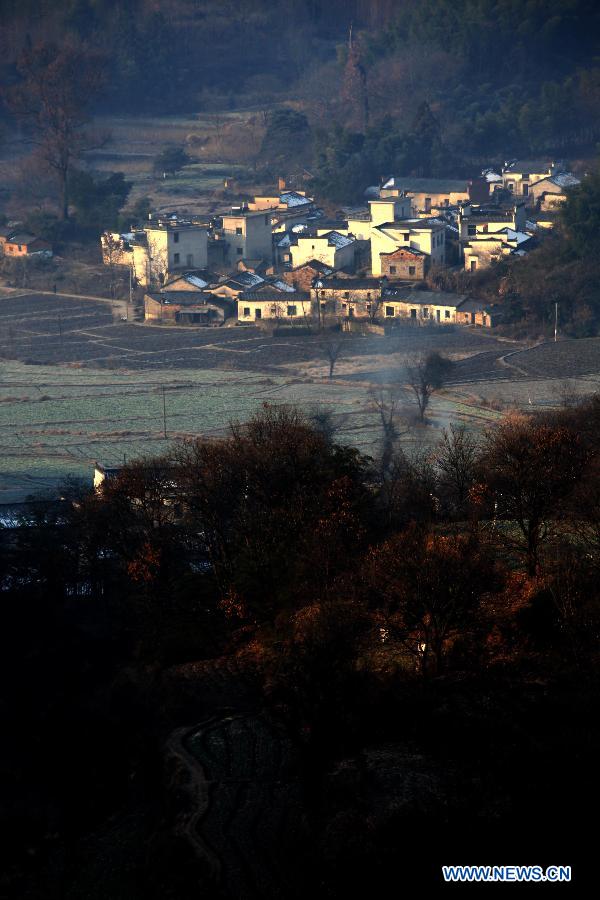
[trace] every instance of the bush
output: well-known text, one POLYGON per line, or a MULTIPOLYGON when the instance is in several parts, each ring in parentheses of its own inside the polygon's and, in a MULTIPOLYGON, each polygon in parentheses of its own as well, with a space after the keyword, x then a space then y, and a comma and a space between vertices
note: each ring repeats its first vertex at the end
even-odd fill
POLYGON ((155 173, 159 174, 163 173, 173 175, 190 162, 190 158, 183 147, 172 146, 164 149, 156 158, 153 166, 155 173))

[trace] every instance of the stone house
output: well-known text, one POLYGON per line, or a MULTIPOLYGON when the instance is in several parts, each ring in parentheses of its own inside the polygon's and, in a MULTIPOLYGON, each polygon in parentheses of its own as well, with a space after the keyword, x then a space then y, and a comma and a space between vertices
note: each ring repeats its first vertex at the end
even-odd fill
POLYGON ((235 315, 235 303, 229 299, 216 297, 210 293, 202 291, 197 292, 184 290, 178 291, 147 293, 144 298, 145 321, 184 325, 218 326, 222 325, 228 320, 234 321, 235 315))
POLYGON ((383 184, 380 189, 380 195, 381 199, 405 196, 410 198, 412 215, 418 215, 422 213, 429 215, 435 210, 454 206, 461 202, 476 201, 485 202, 489 196, 489 185, 485 178, 471 179, 451 179, 392 177, 383 184))
POLYGON ((529 187, 529 198, 539 206, 542 211, 552 210, 567 200, 567 191, 581 183, 578 178, 569 173, 560 173, 542 179, 536 182, 529 187))
POLYGON ((219 280, 218 276, 205 270, 201 270, 188 273, 175 277, 162 286, 161 293, 173 291, 179 292, 184 291, 196 292, 204 290, 218 284, 219 280))
POLYGON ((53 252, 51 243, 33 234, 22 231, 5 229, 3 234, 0 234, 0 248, 6 257, 18 258, 29 257, 52 257, 53 252))
POLYGON ((445 265, 445 244, 446 230, 445 225, 441 220, 431 219, 411 219, 399 221, 390 221, 371 228, 371 271, 373 276, 377 277, 383 274, 382 260, 389 254, 401 248, 418 250, 429 258, 429 266, 433 268, 445 265))
POLYGON ((527 216, 524 202, 520 200, 506 205, 499 204, 485 205, 465 204, 460 206, 456 215, 456 223, 459 234, 459 242, 463 244, 474 238, 491 233, 499 232, 506 228, 516 231, 524 231, 526 227, 526 220, 527 216))
POLYGON ((320 310, 322 314, 326 313, 344 318, 375 318, 379 315, 382 286, 381 280, 370 278, 331 278, 316 278, 310 291, 313 307, 318 315, 320 310))
POLYGON ((215 230, 215 237, 225 241, 227 245, 227 255, 230 265, 234 266, 239 259, 261 259, 270 265, 273 257, 271 215, 269 211, 258 211, 245 208, 233 208, 230 212, 221 216, 221 227, 215 230))
POLYGON ((459 306, 456 311, 456 323, 464 325, 471 325, 490 328, 495 326, 501 322, 503 317, 502 310, 498 307, 491 306, 480 301, 469 299, 465 299, 459 306))
POLYGON ((296 268, 312 260, 318 260, 330 268, 336 270, 344 268, 353 269, 355 262, 355 240, 351 237, 336 231, 328 231, 322 234, 314 235, 307 235, 301 234, 296 237, 296 243, 291 243, 290 252, 292 267, 296 268))
POLYGON ((395 319, 410 319, 416 324, 438 324, 445 325, 455 323, 457 310, 461 303, 466 299, 466 295, 459 295, 443 292, 421 291, 411 289, 405 290, 390 288, 383 291, 381 300, 382 312, 382 317, 386 322, 395 319))
POLYGON ((228 297, 234 299, 246 290, 252 290, 265 283, 265 278, 252 272, 246 271, 242 271, 234 274, 210 287, 210 291, 217 296, 228 297))
POLYGON ((502 175, 504 188, 516 196, 527 197, 532 185, 557 173, 561 168, 558 162, 547 159, 534 159, 532 160, 516 160, 509 163, 503 168, 502 175))
POLYGON ((415 248, 405 247, 400 247, 387 253, 381 251, 380 259, 381 274, 391 280, 395 279, 410 280, 423 280, 430 267, 430 257, 422 251, 415 248))
POLYGON ((206 226, 191 222, 171 218, 152 220, 144 229, 146 240, 139 245, 140 252, 136 253, 139 244, 134 244, 134 261, 135 275, 139 283, 144 285, 164 283, 172 274, 195 268, 202 269, 207 267, 208 256, 207 249, 208 239, 206 226))
POLYGON ((283 291, 269 285, 265 285, 260 289, 247 291, 239 295, 237 301, 238 321, 244 323, 260 323, 266 320, 275 321, 300 322, 312 319, 312 310, 310 293, 301 291, 283 291))
POLYGON ((471 239, 463 246, 464 266, 466 271, 473 272, 488 268, 505 256, 514 255, 522 256, 536 245, 533 236, 525 232, 519 232, 509 228, 505 228, 500 231, 487 234, 479 234, 471 239))
POLYGON ((333 269, 318 260, 312 259, 307 262, 295 268, 284 271, 281 275, 282 280, 292 286, 297 290, 304 291, 309 291, 313 284, 315 278, 320 278, 328 276, 333 273, 333 269))

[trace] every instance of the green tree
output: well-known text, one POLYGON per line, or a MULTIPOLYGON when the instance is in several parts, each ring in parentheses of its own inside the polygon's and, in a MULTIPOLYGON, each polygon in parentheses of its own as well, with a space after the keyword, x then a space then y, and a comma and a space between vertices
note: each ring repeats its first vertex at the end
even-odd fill
POLYGON ((261 155, 267 162, 281 164, 287 168, 290 162, 304 162, 311 154, 312 135, 308 121, 304 114, 293 109, 285 107, 273 111, 269 116, 267 127, 261 146, 261 155))
POLYGON ((106 178, 97 179, 91 173, 77 170, 71 175, 71 199, 76 211, 77 222, 83 228, 97 231, 104 229, 116 228, 118 224, 119 212, 126 201, 131 189, 131 183, 126 181, 123 173, 116 173, 106 178))
POLYGON ((593 172, 584 179, 581 184, 569 190, 566 201, 561 210, 561 220, 571 251, 577 256, 581 258, 595 255, 600 249, 600 168, 598 163, 593 172))
POLYGON ((156 158, 154 162, 154 170, 158 173, 164 173, 172 175, 179 171, 190 162, 190 158, 186 152, 182 147, 172 146, 164 149, 156 158))

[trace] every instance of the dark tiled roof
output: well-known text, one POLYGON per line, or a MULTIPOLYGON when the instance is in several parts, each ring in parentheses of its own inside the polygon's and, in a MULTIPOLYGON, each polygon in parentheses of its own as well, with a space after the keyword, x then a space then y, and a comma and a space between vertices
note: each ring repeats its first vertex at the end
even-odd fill
POLYGON ((386 252, 382 252, 378 255, 383 256, 390 256, 395 254, 401 251, 404 253, 408 253, 416 257, 426 257, 427 255, 425 252, 418 249, 409 247, 397 247, 392 251, 386 252))
POLYGON ((397 231, 424 230, 433 230, 443 225, 443 223, 438 221, 431 221, 427 219, 413 219, 409 220, 399 220, 380 224, 374 227, 381 229, 385 229, 397 231))
POLYGON ((423 193, 429 192, 435 193, 467 192, 470 185, 471 181, 467 179, 446 179, 424 178, 396 177, 394 176, 384 183, 383 189, 395 189, 412 192, 423 193))
POLYGON ((8 240, 9 243, 23 244, 27 245, 37 240, 42 240, 43 243, 47 243, 33 234, 21 232, 22 233, 16 232, 11 234, 8 240))
POLYGON ((278 290, 269 285, 262 290, 253 290, 244 292, 238 296, 238 302, 248 301, 257 302, 286 302, 293 305, 299 302, 306 302, 310 301, 310 295, 308 292, 294 291, 294 292, 278 290))
POLYGON ((330 290, 358 290, 371 289, 375 290, 379 289, 381 284, 379 279, 375 278, 341 278, 329 277, 318 281, 319 288, 330 290))
POLYGON ((227 298, 219 297, 211 293, 202 291, 171 291, 167 292, 154 292, 148 293, 145 295, 161 305, 196 306, 202 307, 210 305, 223 307, 225 305, 230 307, 231 301, 227 298))
POLYGON ((333 271, 330 266, 328 266, 321 261, 320 260, 312 259, 296 267, 289 270, 291 272, 298 272, 308 268, 321 272, 323 274, 328 274, 333 271))
POLYGON ((499 312, 499 310, 495 310, 487 303, 472 298, 463 300, 459 305, 459 312, 476 312, 485 311, 487 312, 492 311, 499 312))
POLYGON ((537 174, 548 171, 552 166, 554 162, 550 159, 532 159, 528 160, 518 160, 512 163, 504 170, 506 174, 514 173, 525 174, 537 174))
POLYGON ((403 302, 414 305, 431 306, 435 305, 440 306, 458 307, 465 299, 465 295, 460 295, 447 292, 437 292, 406 289, 399 289, 389 288, 382 293, 382 300, 389 301, 403 302))

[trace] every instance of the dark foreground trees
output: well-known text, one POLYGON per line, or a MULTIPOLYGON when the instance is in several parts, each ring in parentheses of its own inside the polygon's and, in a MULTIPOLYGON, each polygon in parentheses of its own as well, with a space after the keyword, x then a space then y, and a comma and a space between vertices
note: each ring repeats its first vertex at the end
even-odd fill
POLYGON ((341 882, 373 883, 374 874, 395 869, 399 844, 424 857, 418 878, 435 881, 451 833, 476 843, 480 829, 504 841, 511 858, 535 833, 552 842, 568 820, 571 830, 577 795, 593 780, 600 743, 597 715, 600 622, 599 403, 593 400, 579 407, 500 423, 479 447, 462 429, 453 429, 430 456, 395 453, 387 467, 335 442, 333 435, 292 408, 267 406, 222 439, 188 441, 167 457, 130 464, 99 492, 68 490, 63 501, 35 503, 18 527, 0 529, 0 589, 5 617, 0 644, 4 672, 2 770, 9 774, 0 811, 12 863, 7 882, 16 896, 73 897, 96 893, 133 898, 218 896, 222 886, 210 880, 182 836, 183 797, 192 781, 164 763, 164 749, 173 730, 209 721, 213 736, 202 751, 235 762, 244 786, 213 782, 206 822, 235 822, 235 846, 252 849, 260 838, 260 856, 286 866, 277 837, 287 818, 267 797, 283 771, 294 820, 310 821, 310 844, 299 849, 308 886, 324 886, 333 898, 341 882), (277 734, 294 744, 298 762, 287 766, 277 734), (257 741, 251 720, 255 714, 269 722, 257 741), (243 720, 222 739, 218 722, 234 723, 243 720), (183 862, 174 881, 172 859, 183 862))
POLYGON ((524 556, 528 575, 534 575, 539 571, 541 546, 554 536, 558 527, 570 514, 568 501, 582 479, 588 453, 578 433, 560 422, 540 422, 514 417, 504 422, 487 436, 486 448, 480 462, 482 475, 487 484, 495 515, 503 521, 503 534, 505 541, 524 556))

